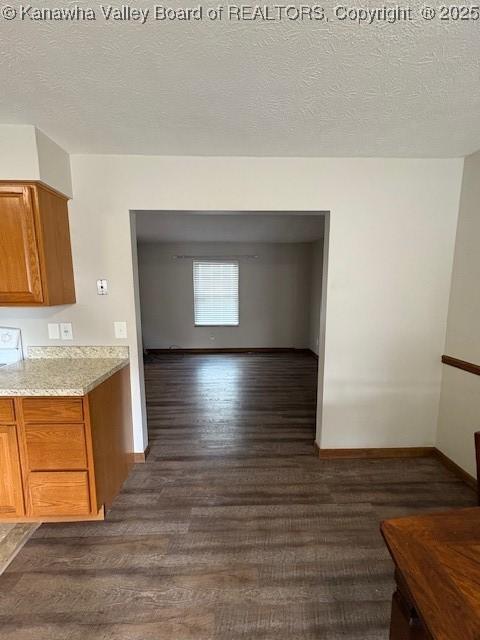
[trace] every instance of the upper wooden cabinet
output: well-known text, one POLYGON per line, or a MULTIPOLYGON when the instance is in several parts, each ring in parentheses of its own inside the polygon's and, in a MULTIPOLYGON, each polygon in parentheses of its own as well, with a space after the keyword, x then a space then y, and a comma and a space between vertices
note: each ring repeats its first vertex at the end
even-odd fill
POLYGON ((75 295, 67 205, 67 198, 40 184, 34 183, 10 183, 0 182, 0 306, 49 306, 75 303, 75 295))

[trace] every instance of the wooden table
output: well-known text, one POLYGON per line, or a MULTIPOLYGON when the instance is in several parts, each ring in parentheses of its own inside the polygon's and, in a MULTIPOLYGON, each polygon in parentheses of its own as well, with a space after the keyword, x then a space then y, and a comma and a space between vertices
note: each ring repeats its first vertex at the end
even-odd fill
POLYGON ((395 574, 397 587, 392 600, 392 612, 390 632, 390 640, 480 640, 480 507, 446 512, 388 520, 382 523, 381 531, 397 568, 395 574))

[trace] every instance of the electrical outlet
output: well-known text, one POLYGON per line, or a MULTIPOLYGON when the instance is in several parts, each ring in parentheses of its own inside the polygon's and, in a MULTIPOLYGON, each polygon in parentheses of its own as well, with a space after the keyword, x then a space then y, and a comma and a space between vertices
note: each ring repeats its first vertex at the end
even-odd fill
POLYGON ((73 331, 72 324, 70 323, 60 323, 60 329, 61 339, 64 340, 73 340, 73 331))
POLYGON ((124 321, 115 321, 114 324, 114 328, 115 338, 120 339, 125 339, 128 337, 127 334, 127 323, 124 321))
POLYGON ((58 323, 48 323, 48 335, 49 339, 54 340, 59 340, 60 338, 60 327, 58 323))
POLYGON ((100 295, 108 295, 108 283, 106 279, 100 279, 98 280, 97 281, 97 294, 100 295))

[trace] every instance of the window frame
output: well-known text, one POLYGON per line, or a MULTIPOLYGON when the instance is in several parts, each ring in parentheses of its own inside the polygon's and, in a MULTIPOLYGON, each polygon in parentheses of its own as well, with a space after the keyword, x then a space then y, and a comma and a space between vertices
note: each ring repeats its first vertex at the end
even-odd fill
POLYGON ((209 327, 221 327, 238 328, 240 325, 240 264, 239 260, 234 258, 213 257, 203 258, 199 257, 192 259, 192 300, 193 322, 194 328, 209 327), (200 263, 202 262, 206 263, 229 264, 233 264, 237 266, 237 322, 234 324, 217 323, 213 324, 197 324, 195 316, 195 263, 200 263))

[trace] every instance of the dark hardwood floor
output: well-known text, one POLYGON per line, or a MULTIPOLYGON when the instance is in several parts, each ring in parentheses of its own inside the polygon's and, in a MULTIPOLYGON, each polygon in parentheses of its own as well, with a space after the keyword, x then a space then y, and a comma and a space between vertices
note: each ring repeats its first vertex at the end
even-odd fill
POLYGON ((145 465, 137 465, 104 523, 42 525, 0 579, 0 635, 3 640, 288 640, 300 639, 345 640, 387 640, 394 569, 379 532, 379 521, 385 517, 436 509, 475 505, 475 494, 433 459, 320 461, 313 456, 316 383, 316 361, 309 355, 221 355, 166 355, 147 361, 146 372, 151 453, 145 465))

